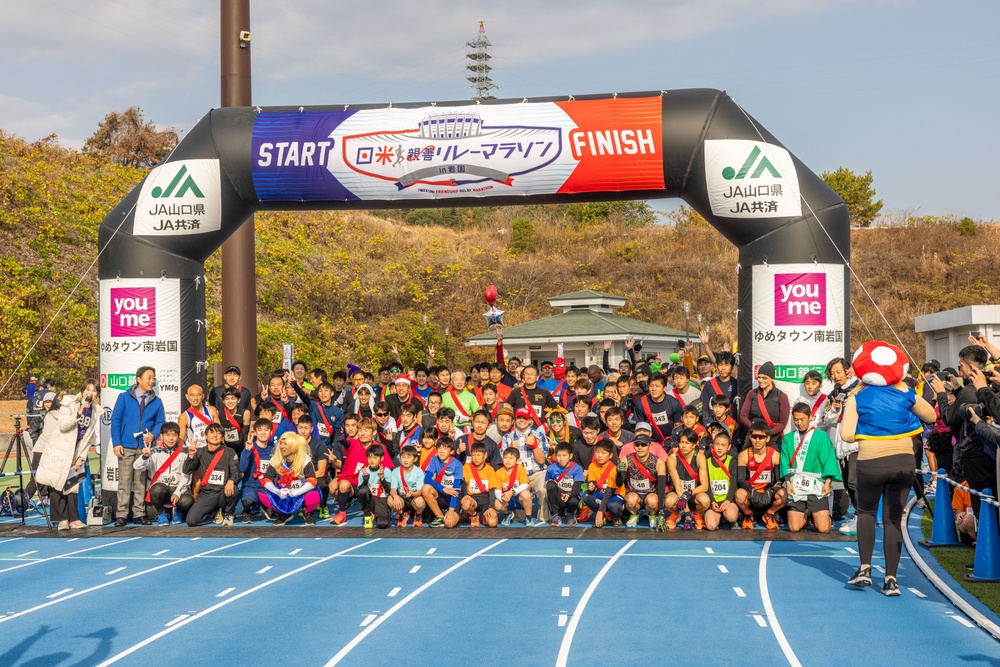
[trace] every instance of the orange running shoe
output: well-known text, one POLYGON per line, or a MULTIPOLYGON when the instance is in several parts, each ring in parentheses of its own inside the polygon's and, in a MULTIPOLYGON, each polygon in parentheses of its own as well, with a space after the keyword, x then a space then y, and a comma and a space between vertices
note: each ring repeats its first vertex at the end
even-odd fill
POLYGON ((480 528, 480 522, 479 518, 477 514, 472 514, 469 519, 469 523, 471 528, 480 528))
POLYGON ((423 527, 422 514, 418 512, 414 514, 413 527, 418 528, 423 527))
POLYGON ((589 520, 592 516, 592 510, 588 507, 585 506, 580 509, 578 516, 578 522, 585 522, 589 520))
POLYGON ((330 521, 330 523, 337 525, 341 525, 347 522, 346 512, 342 511, 338 511, 330 521))
POLYGON ((696 513, 694 515, 694 521, 695 529, 700 530, 704 529, 705 525, 704 519, 702 514, 696 513))
POLYGON ((410 516, 410 512, 402 512, 399 514, 399 518, 397 522, 397 527, 405 527, 407 524, 410 516))
POLYGON ((743 530, 753 530, 755 527, 755 522, 752 514, 744 514, 741 526, 743 530))
POLYGON ((767 529, 771 531, 776 530, 780 527, 779 526, 774 516, 771 512, 765 512, 764 517, 764 522, 767 529))
POLYGON ((679 514, 674 511, 666 520, 665 525, 668 530, 675 530, 676 526, 679 519, 679 514))

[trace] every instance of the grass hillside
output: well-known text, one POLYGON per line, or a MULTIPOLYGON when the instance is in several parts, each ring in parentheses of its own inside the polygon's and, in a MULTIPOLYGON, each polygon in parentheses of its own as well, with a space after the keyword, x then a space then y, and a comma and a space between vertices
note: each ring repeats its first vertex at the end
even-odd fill
MULTIPOLYGON (((714 344, 735 338, 736 250, 697 215, 686 209, 657 225, 642 207, 626 204, 579 205, 371 212, 262 213, 257 216, 257 279, 260 363, 266 369, 280 365, 281 343, 295 342, 297 356, 332 370, 348 362, 379 363, 389 360, 391 345, 398 344, 405 361, 423 358, 422 315, 429 315, 428 337, 443 359, 447 328, 451 361, 465 363, 491 352, 463 347, 463 338, 483 331, 483 289, 495 283, 508 326, 553 313, 545 297, 583 289, 597 289, 629 298, 621 314, 679 328, 685 324, 680 304, 686 299, 710 324, 714 344)), ((99 222, 144 175, 143 171, 111 165, 59 147, 54 140, 30 143, 0 132, 0 343, 0 384, 5 382, 44 328, 44 334, 3 395, 14 398, 31 370, 55 378, 69 386, 96 372, 96 241, 99 222), (83 281, 63 305, 81 277, 83 281)), ((912 330, 915 315, 978 303, 1000 303, 1000 284, 993 280, 992 257, 1000 244, 1000 228, 994 224, 959 224, 958 220, 920 218, 853 232, 854 268, 910 351, 920 357, 924 340, 912 330)), ((219 253, 207 261, 210 360, 217 360, 221 349, 219 253)), ((853 338, 890 337, 889 329, 855 281, 853 338)))

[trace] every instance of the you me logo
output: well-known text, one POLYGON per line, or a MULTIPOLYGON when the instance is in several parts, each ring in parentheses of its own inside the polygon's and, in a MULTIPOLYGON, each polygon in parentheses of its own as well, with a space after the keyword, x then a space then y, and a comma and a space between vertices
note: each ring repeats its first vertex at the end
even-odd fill
POLYGON ((771 162, 766 156, 761 157, 761 150, 759 146, 754 145, 751 151, 744 161, 738 172, 731 166, 725 167, 722 171, 723 178, 727 180, 740 180, 745 178, 750 172, 750 179, 759 179, 766 170, 772 178, 781 178, 781 175, 771 162))
POLYGON ((111 314, 110 337, 129 337, 156 336, 156 287, 122 287, 124 288, 110 288, 111 314))
POLYGON ((188 172, 187 166, 183 164, 165 190, 158 186, 153 187, 150 193, 153 198, 182 198, 190 192, 195 197, 204 199, 204 195, 192 176, 188 172))
POLYGON ((795 273, 793 274, 775 274, 774 291, 774 322, 776 326, 825 326, 827 321, 826 312, 826 273, 795 273))

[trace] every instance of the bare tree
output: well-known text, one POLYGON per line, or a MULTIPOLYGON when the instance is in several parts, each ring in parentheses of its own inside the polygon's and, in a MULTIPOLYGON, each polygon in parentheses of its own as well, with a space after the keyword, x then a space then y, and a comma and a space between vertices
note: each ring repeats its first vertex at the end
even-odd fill
POLYGON ((174 128, 158 130, 152 121, 146 121, 140 108, 133 106, 122 112, 110 112, 100 124, 96 133, 86 140, 82 152, 87 155, 104 159, 119 165, 146 169, 150 169, 166 156, 178 143, 178 134, 174 128))

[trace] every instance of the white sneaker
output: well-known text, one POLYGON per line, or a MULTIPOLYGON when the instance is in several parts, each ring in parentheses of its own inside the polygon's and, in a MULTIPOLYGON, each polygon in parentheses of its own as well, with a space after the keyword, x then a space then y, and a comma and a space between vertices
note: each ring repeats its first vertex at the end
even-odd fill
POLYGON ((855 516, 847 520, 840 526, 839 530, 842 534, 847 535, 857 535, 857 517, 855 516))

